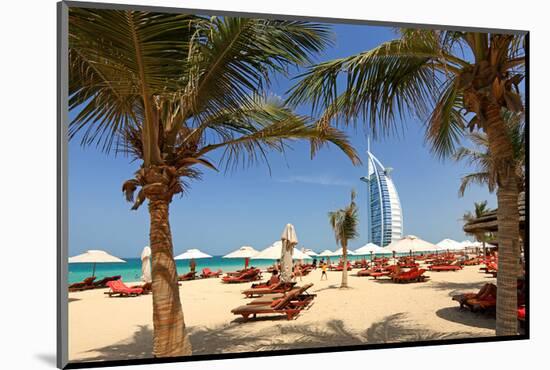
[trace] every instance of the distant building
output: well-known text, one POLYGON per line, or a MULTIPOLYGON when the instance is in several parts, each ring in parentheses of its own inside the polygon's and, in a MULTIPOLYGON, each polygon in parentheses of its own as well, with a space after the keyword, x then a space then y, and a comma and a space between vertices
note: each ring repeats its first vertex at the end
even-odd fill
POLYGON ((390 176, 391 168, 384 167, 380 161, 371 153, 369 148, 367 152, 368 158, 367 164, 368 172, 368 176, 362 177, 361 180, 366 182, 368 198, 367 202, 368 216, 368 242, 376 244, 382 247, 389 245, 391 242, 402 238, 403 234, 403 218, 401 205, 396 188, 390 176))

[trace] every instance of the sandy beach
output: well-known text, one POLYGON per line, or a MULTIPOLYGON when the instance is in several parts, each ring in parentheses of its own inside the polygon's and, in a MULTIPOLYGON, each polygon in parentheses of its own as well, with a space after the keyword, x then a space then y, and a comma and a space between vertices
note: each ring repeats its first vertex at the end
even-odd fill
MULTIPOLYGON (((458 272, 427 272, 430 278, 426 283, 396 284, 386 279, 374 280, 370 278, 354 276, 357 268, 350 272, 349 289, 338 289, 342 272, 328 272, 328 281, 320 281, 321 270, 314 271, 297 284, 314 283, 309 292, 317 294, 313 304, 294 320, 288 321, 283 317, 260 317, 243 322, 242 317, 233 315, 230 310, 247 302, 240 292, 251 284, 223 284, 217 278, 182 282, 180 289, 187 330, 193 349, 193 354, 214 354, 219 353, 362 344, 490 336, 494 335, 495 318, 488 315, 472 313, 458 308, 458 304, 450 299, 452 295, 478 289, 486 282, 495 282, 494 278, 479 272, 479 266, 469 266, 458 272)), ((109 298, 103 289, 88 291, 69 293, 69 361, 93 361, 143 358, 152 357, 152 295, 129 298, 109 298)))

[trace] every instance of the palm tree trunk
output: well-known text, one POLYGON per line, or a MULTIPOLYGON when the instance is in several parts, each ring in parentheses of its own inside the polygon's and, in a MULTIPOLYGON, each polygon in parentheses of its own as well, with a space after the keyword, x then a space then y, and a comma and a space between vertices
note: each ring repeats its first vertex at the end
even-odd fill
POLYGON ((498 243, 497 304, 496 336, 517 335, 517 279, 520 273, 519 264, 519 221, 518 200, 519 190, 515 173, 511 166, 513 155, 512 145, 507 135, 505 126, 501 116, 500 107, 495 104, 490 104, 486 110, 487 124, 486 131, 489 141, 489 146, 492 156, 496 159, 498 172, 498 188, 497 192, 498 208, 497 214, 498 224, 498 233, 497 237, 498 243))
POLYGON ((177 279, 176 265, 173 256, 173 249, 171 233, 169 222, 169 201, 164 199, 149 200, 150 226, 150 243, 152 254, 152 282, 154 338, 153 350, 155 357, 163 357, 191 355, 191 347, 185 334, 185 326, 177 279))
POLYGON ((348 286, 348 282, 347 255, 347 241, 343 240, 342 242, 343 256, 343 266, 342 275, 341 288, 347 288, 348 286))

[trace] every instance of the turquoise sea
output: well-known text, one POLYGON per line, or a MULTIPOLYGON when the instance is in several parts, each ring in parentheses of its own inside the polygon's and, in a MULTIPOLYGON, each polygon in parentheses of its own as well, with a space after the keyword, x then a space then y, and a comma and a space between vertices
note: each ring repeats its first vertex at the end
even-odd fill
MULTIPOLYGON (((127 263, 113 263, 97 264, 95 276, 99 279, 108 276, 121 275, 123 280, 129 282, 135 282, 140 280, 141 274, 141 260, 138 258, 123 258, 127 263)), ((206 259, 196 259, 196 270, 199 274, 202 268, 208 267, 212 270, 222 269, 223 272, 235 271, 244 267, 244 259, 229 259, 217 256, 206 259)), ((80 264, 69 264, 69 271, 68 278, 69 284, 80 281, 92 275, 93 264, 84 263, 80 264)), ((176 261, 178 273, 179 275, 189 272, 189 261, 185 260, 176 261)), ((263 268, 273 265, 274 260, 252 260, 250 264, 251 266, 263 268)), ((352 260, 361 257, 351 257, 352 260)))
MULTIPOLYGON (((141 276, 141 260, 138 258, 123 258, 127 263, 113 263, 97 264, 95 276, 97 276, 97 280, 107 276, 121 275, 124 281, 132 282, 139 281, 141 276)), ((206 259, 196 259, 196 270, 199 274, 203 268, 208 267, 214 271, 221 269, 225 272, 233 271, 244 268, 244 259, 229 259, 217 256, 206 259)), ((68 277, 69 283, 79 282, 92 275, 93 264, 81 263, 77 264, 69 264, 69 272, 68 277)), ((189 272, 189 260, 178 260, 176 263, 179 275, 189 272)), ((256 267, 264 268, 273 265, 274 261, 270 260, 253 260, 250 265, 256 267)))

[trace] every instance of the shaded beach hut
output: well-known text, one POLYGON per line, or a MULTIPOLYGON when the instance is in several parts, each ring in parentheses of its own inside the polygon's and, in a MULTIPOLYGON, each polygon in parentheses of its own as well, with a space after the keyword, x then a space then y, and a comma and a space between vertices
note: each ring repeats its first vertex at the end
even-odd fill
POLYGON ((93 264, 92 277, 95 277, 96 263, 126 263, 126 261, 112 255, 111 255, 105 251, 101 250, 89 250, 84 253, 73 257, 69 257, 68 263, 89 263, 93 264))

